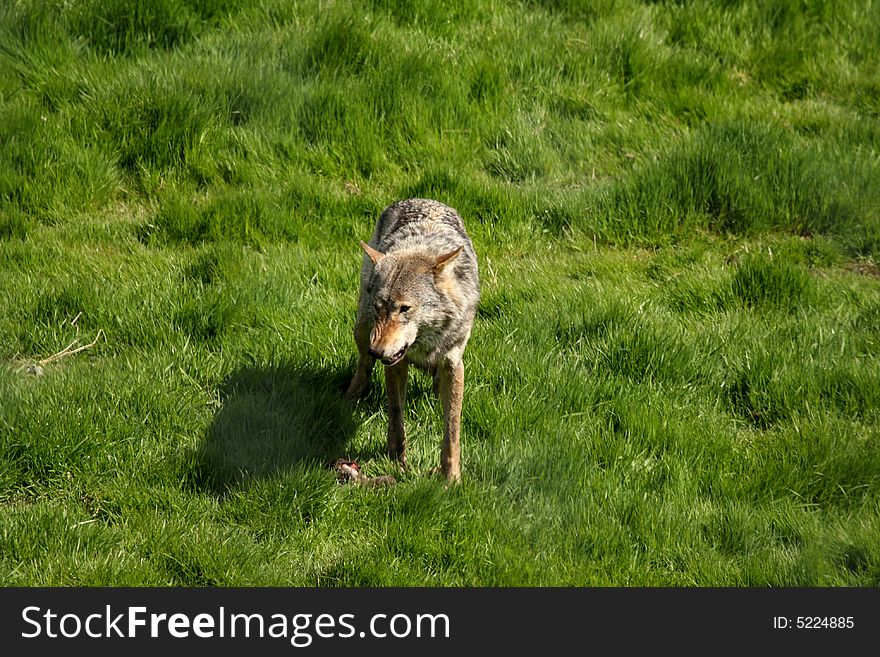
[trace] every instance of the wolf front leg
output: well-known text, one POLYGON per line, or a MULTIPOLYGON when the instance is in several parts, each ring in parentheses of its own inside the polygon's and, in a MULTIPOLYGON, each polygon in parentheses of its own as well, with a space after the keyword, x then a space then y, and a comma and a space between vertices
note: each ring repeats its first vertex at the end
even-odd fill
POLYGON ((408 363, 404 360, 396 365, 385 367, 386 385, 388 397, 388 404, 387 408, 388 416, 388 453, 390 458, 399 461, 404 467, 407 463, 405 454, 406 442, 403 412, 406 399, 408 372, 408 363))
POLYGON ((441 453, 441 471, 449 483, 460 481, 460 424, 464 385, 464 368, 462 360, 451 363, 445 363, 441 365, 438 372, 440 397, 442 402, 444 415, 444 438, 441 453))
POLYGON ((360 312, 354 331, 354 337, 358 350, 359 356, 356 370, 346 393, 345 398, 350 402, 354 402, 363 395, 369 383, 371 373, 376 359, 369 355, 370 327, 369 323, 362 319, 360 312))

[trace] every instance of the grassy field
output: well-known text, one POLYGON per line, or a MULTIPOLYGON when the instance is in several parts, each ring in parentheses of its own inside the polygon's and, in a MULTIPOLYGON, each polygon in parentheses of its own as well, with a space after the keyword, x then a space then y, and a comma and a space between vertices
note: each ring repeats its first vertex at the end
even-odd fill
POLYGON ((657 2, 552 0, 303 2, 283 0, 13 0, 0 5, 0 571, 3 585, 547 585, 880 586, 880 4, 871 0, 818 0, 657 2), (436 198, 461 211, 480 257, 484 296, 466 360, 462 484, 449 490, 429 472, 438 462, 443 418, 425 377, 412 376, 407 417, 411 468, 401 473, 385 457, 384 383, 377 369, 371 396, 351 408, 340 397, 354 366, 353 326, 361 250, 382 207, 409 195, 436 198), (399 484, 383 489, 338 485, 329 464, 338 457, 356 458, 370 475, 394 473, 399 484), (93 347, 53 360, 51 355, 96 341, 93 347))

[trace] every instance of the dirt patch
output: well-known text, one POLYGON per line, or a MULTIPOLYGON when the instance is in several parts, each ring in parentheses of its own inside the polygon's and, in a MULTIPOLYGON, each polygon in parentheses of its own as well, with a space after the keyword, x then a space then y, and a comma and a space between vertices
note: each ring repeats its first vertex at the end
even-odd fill
POLYGON ((844 269, 848 271, 862 275, 880 278, 880 265, 877 264, 871 261, 852 261, 844 265, 844 269))

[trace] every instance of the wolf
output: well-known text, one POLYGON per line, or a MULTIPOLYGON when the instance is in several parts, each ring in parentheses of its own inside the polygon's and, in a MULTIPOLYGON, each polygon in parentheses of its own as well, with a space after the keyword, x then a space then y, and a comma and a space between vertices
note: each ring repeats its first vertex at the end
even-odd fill
POLYGON ((460 480, 460 423, 464 385, 463 353, 470 337, 480 295, 480 283, 476 253, 459 214, 452 208, 437 201, 413 198, 400 201, 386 208, 381 214, 369 243, 359 242, 364 252, 360 276, 360 291, 354 334, 358 355, 356 370, 346 393, 347 400, 353 401, 362 396, 367 387, 375 361, 380 361, 384 366, 387 394, 388 425, 387 438, 389 456, 406 466, 406 439, 403 419, 409 364, 432 375, 435 393, 441 398, 444 421, 444 433, 439 470, 449 483, 460 480))

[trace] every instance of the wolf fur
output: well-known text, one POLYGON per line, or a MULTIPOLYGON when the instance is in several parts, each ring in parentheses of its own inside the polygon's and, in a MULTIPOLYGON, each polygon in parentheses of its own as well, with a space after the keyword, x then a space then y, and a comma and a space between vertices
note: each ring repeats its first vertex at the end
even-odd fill
POLYGON ((394 204, 383 210, 369 243, 360 242, 364 252, 359 301, 354 336, 359 355, 356 371, 346 394, 350 401, 359 398, 366 389, 376 359, 384 364, 388 401, 388 449, 390 457, 406 464, 406 442, 403 417, 409 364, 430 372, 443 405, 444 431, 440 467, 442 473, 451 483, 460 479, 460 426, 464 381, 463 354, 470 335, 479 299, 479 280, 477 258, 461 218, 455 210, 437 201, 422 199, 407 199, 394 204))

